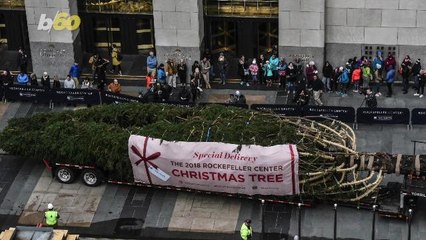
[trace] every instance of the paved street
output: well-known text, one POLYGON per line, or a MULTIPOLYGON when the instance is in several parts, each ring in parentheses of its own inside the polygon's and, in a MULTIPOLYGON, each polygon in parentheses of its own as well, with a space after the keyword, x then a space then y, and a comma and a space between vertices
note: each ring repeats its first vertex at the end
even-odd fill
MULTIPOLYGON (((105 184, 94 188, 87 187, 78 180, 68 185, 57 183, 41 162, 14 156, 0 155, 0 229, 19 224, 26 225, 35 225, 40 222, 48 202, 52 202, 61 214, 59 225, 83 236, 92 237, 150 239, 238 239, 238 231, 242 222, 248 218, 252 218, 255 234, 255 239, 259 239, 262 218, 261 205, 259 201, 175 191, 105 184)), ((358 145, 361 151, 382 151, 411 153, 412 147, 409 139, 422 139, 425 129, 417 126, 415 131, 407 131, 406 126, 364 126, 357 129, 358 145)), ((266 204, 264 210, 265 239, 288 239, 297 233, 298 219, 298 209, 288 205, 266 204)), ((338 210, 338 238, 343 239, 369 239, 371 235, 371 226, 372 212, 343 207, 338 210)), ((333 210, 331 204, 302 210, 302 235, 308 239, 331 239, 333 234, 333 210)), ((46 107, 29 103, 8 103, 0 105, 0 129, 4 128, 9 118, 26 116, 41 112, 52 111, 46 107)), ((406 239, 407 231, 407 223, 397 220, 378 218, 376 228, 376 239, 406 239)), ((413 239, 424 239, 426 218, 426 203, 422 201, 413 221, 413 239)), ((282 100, 275 91, 245 91, 255 103, 274 103, 282 100)), ((382 100, 384 105, 398 103, 402 106, 416 107, 424 104, 416 99, 411 102, 410 95, 401 99, 382 100)), ((358 105, 363 99, 355 95, 351 100, 338 98, 330 95, 325 101, 330 104, 351 101, 353 105, 358 105)), ((220 99, 232 90, 216 90, 203 94, 206 99, 220 99)), ((66 107, 56 107, 53 111, 63 111, 66 107)), ((419 146, 419 151, 424 151, 424 147, 419 146)))

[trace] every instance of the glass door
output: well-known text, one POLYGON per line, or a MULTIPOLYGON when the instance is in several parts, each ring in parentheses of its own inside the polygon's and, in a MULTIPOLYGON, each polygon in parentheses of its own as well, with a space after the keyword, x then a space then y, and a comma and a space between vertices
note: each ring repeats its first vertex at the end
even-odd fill
POLYGON ((118 17, 108 16, 104 17, 96 17, 92 20, 94 20, 94 37, 95 47, 99 49, 106 49, 110 50, 113 44, 121 48, 121 44, 120 23, 118 17))

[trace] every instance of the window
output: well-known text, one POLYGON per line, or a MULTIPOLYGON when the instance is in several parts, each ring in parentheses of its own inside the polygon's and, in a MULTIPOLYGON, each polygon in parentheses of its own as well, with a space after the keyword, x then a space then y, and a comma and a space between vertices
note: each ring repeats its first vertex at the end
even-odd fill
POLYGON ((372 45, 367 45, 363 47, 363 51, 362 55, 367 57, 369 60, 373 60, 375 57, 377 52, 380 51, 382 52, 382 55, 385 59, 388 55, 389 54, 393 54, 391 55, 396 56, 397 50, 398 49, 394 46, 373 45, 372 45))
POLYGON ((23 0, 0 0, 0 8, 6 9, 4 8, 11 9, 24 9, 25 5, 25 1, 23 0))
POLYGON ((89 12, 101 12, 130 13, 143 13, 152 14, 152 0, 82 0, 78 0, 79 10, 89 12))
POLYGON ((278 0, 204 0, 204 11, 205 15, 214 16, 230 16, 241 16, 264 17, 271 17, 278 18, 278 0))
POLYGON ((149 52, 149 51, 154 49, 154 33, 153 28, 154 30, 153 23, 153 19, 137 19, 136 26, 136 35, 137 49, 139 53, 144 53, 149 52))

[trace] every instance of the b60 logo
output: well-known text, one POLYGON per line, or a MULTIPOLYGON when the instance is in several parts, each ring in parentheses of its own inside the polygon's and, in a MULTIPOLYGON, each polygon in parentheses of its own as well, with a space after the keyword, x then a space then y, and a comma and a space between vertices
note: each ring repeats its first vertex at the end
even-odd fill
POLYGON ((71 15, 71 17, 68 13, 64 12, 58 12, 55 17, 54 19, 53 19, 46 17, 46 14, 41 14, 37 30, 49 31, 49 33, 52 29, 59 31, 64 30, 66 29, 71 31, 76 30, 80 26, 81 20, 79 16, 77 15, 71 15))

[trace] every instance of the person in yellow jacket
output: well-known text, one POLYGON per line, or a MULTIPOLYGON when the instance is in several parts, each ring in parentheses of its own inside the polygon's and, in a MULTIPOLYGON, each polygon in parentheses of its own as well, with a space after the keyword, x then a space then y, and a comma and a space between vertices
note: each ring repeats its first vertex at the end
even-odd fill
POLYGON ((241 227, 240 231, 241 239, 244 240, 250 240, 252 237, 252 232, 251 221, 252 220, 248 219, 246 220, 245 220, 241 227))
POLYGON ((112 66, 111 73, 115 73, 116 69, 117 70, 119 75, 121 76, 122 75, 122 71, 121 66, 122 56, 119 49, 118 48, 115 44, 113 44, 112 53, 111 52, 112 62, 112 66))
POLYGON ((53 204, 51 203, 49 203, 48 206, 48 211, 45 212, 45 214, 44 219, 45 217, 46 225, 49 227, 56 227, 58 222, 59 216, 58 212, 54 210, 53 204))

